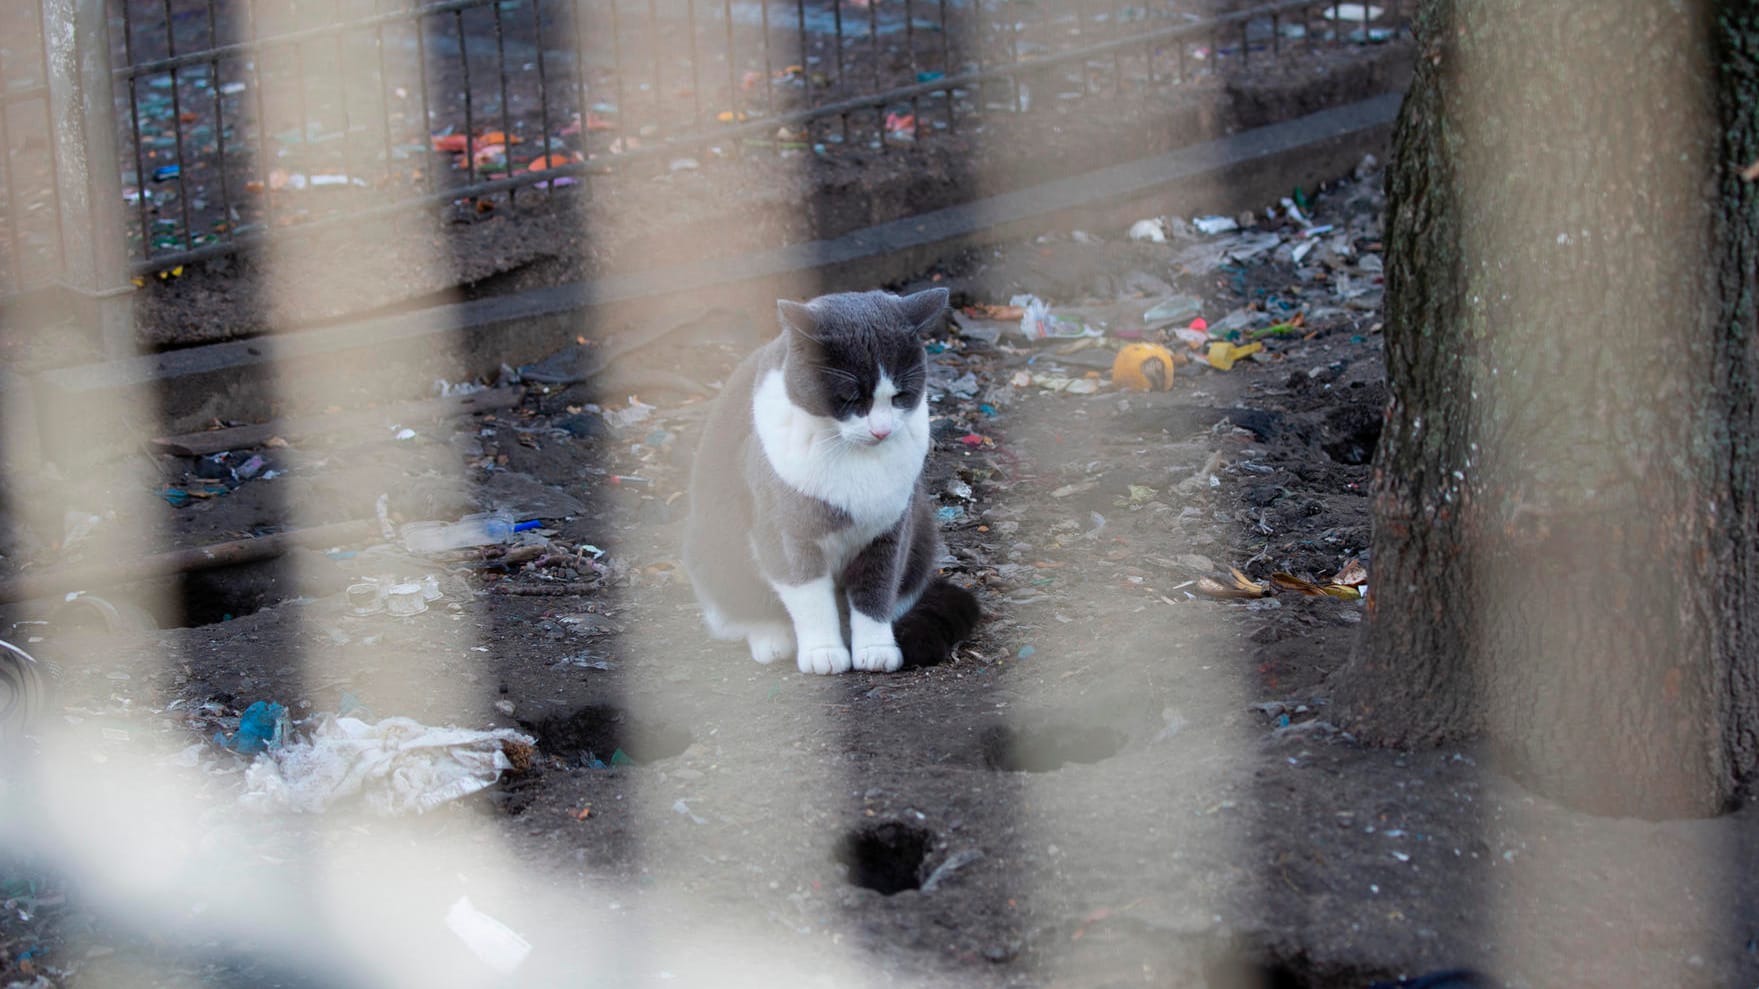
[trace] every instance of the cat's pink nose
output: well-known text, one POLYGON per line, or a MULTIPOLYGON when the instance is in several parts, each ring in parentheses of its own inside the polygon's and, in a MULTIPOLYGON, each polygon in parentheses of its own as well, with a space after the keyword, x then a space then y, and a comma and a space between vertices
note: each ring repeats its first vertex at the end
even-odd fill
POLYGON ((870 427, 870 432, 876 441, 886 439, 891 433, 891 429, 886 429, 874 428, 870 427))

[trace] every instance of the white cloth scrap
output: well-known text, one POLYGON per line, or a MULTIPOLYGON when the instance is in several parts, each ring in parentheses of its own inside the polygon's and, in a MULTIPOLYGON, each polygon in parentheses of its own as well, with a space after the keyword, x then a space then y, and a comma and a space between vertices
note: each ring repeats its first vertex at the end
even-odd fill
POLYGON ((532 746, 535 740, 509 728, 487 731, 427 726, 407 717, 392 717, 370 724, 351 717, 334 717, 321 722, 309 741, 293 741, 276 751, 260 754, 247 770, 243 804, 263 811, 322 812, 333 804, 359 795, 373 813, 385 816, 424 811, 492 785, 502 771, 513 768, 502 747, 509 740, 532 746))

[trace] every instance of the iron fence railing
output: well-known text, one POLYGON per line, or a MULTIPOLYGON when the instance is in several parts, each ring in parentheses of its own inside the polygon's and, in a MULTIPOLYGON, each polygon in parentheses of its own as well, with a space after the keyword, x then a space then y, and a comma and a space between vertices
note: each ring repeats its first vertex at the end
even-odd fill
MULTIPOLYGON (((0 298, 95 262, 69 256, 71 232, 93 208, 125 203, 125 266, 137 274, 224 253, 273 230, 371 219, 426 204, 525 194, 589 195, 604 173, 663 169, 688 154, 799 156, 891 151, 996 114, 1029 113, 1033 98, 1092 99, 1175 88, 1228 67, 1297 50, 1384 41, 1406 29, 1398 0, 1372 5, 1316 0, 1238 1, 1200 14, 1169 0, 323 0, 40 0, 0 6, 0 48, 0 298), (70 169, 69 150, 92 135, 69 135, 59 88, 112 93, 113 163, 70 169), (73 50, 85 52, 87 79, 68 80, 73 50), (1031 86, 1048 73, 1059 91, 1034 95, 1031 86)), ((87 288, 114 289, 116 279, 98 272, 87 288)))

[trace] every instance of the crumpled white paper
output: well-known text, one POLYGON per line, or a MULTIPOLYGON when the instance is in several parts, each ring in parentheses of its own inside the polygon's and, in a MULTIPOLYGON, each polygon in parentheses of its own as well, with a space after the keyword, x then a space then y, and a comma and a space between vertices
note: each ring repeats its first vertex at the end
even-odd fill
POLYGON ((337 717, 322 721, 309 741, 299 740, 260 755, 248 768, 242 804, 259 810, 319 813, 338 802, 359 796, 373 813, 385 816, 423 812, 493 784, 512 765, 503 750, 503 742, 513 741, 533 746, 535 739, 508 728, 489 731, 434 727, 403 717, 392 717, 370 724, 355 718, 337 717))

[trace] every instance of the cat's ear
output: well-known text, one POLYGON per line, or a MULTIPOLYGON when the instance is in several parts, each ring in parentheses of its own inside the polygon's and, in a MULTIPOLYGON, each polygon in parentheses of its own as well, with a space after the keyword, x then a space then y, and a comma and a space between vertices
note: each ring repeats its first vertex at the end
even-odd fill
POLYGON ((934 288, 912 294, 899 300, 906 319, 918 335, 933 330, 938 326, 948 305, 949 291, 945 288, 934 288))
POLYGON ((816 319, 808 304, 785 300, 778 300, 777 304, 779 318, 785 333, 793 337, 802 337, 808 340, 816 340, 818 329, 816 319))

